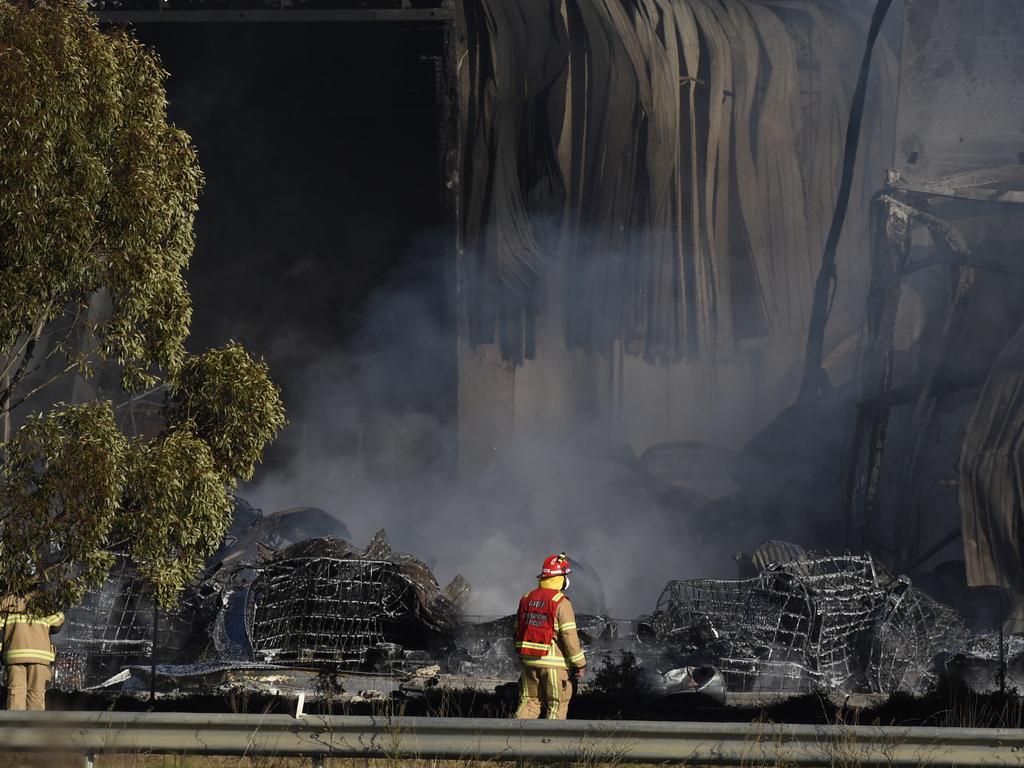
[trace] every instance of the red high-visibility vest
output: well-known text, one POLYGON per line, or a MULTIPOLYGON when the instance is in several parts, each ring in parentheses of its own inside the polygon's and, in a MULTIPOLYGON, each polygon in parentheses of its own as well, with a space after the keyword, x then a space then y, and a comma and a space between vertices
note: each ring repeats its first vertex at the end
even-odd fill
POLYGON ((562 596, 559 590, 538 588, 526 594, 521 598, 517 615, 517 626, 515 636, 515 644, 518 654, 525 656, 543 657, 547 655, 555 636, 556 615, 558 604, 562 596))

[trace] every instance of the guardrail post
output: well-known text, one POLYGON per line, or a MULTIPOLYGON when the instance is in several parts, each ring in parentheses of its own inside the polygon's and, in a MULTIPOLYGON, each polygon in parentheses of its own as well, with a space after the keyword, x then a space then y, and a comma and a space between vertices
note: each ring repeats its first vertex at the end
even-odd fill
POLYGON ((312 758, 312 764, 313 768, 325 768, 325 761, 324 756, 318 755, 313 757, 312 758))
POLYGON ((83 768, 95 768, 95 761, 94 756, 90 751, 83 756, 83 763, 82 761, 83 768))

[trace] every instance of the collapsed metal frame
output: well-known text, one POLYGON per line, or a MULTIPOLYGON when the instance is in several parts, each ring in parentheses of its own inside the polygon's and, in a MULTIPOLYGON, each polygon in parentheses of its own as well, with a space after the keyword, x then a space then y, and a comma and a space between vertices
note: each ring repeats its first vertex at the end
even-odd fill
POLYGON ((920 590, 913 588, 907 578, 901 576, 887 591, 882 605, 877 608, 870 636, 870 648, 866 671, 868 687, 874 691, 922 692, 936 680, 935 658, 927 653, 914 653, 912 649, 932 649, 943 653, 962 652, 967 642, 967 634, 956 612, 936 601, 920 590))
POLYGON ((760 687, 781 690, 805 691, 815 687, 815 674, 807 663, 807 646, 813 620, 813 605, 805 591, 799 588, 783 591, 773 590, 771 583, 759 578, 744 580, 722 580, 704 579, 669 582, 658 601, 656 613, 668 619, 666 637, 678 639, 686 661, 715 666, 724 674, 729 691, 751 691, 760 687))
POLYGON ((411 601, 415 599, 412 586, 392 561, 384 560, 316 556, 287 558, 266 565, 249 590, 245 611, 246 631, 257 660, 286 664, 322 664, 349 667, 363 665, 372 651, 392 641, 401 634, 402 625, 415 621, 411 601))
POLYGON ((118 556, 116 564, 101 587, 87 593, 80 604, 66 611, 66 620, 60 632, 53 639, 59 651, 56 664, 55 686, 64 689, 80 689, 98 683, 129 665, 151 665, 154 661, 154 648, 173 662, 182 652, 204 642, 205 637, 197 633, 197 620, 202 611, 201 598, 195 590, 188 591, 176 611, 157 613, 151 595, 147 593, 139 576, 126 556, 118 556))
POLYGON ((919 692, 936 679, 934 660, 939 655, 958 651, 966 638, 964 628, 954 611, 931 599, 904 578, 892 580, 880 575, 870 555, 811 555, 792 563, 775 564, 754 578, 734 581, 705 579, 670 582, 660 596, 653 622, 660 641, 675 641, 685 663, 710 664, 721 670, 729 690, 786 692, 829 691, 919 692))
MULTIPOLYGON (((854 549, 875 549, 881 543, 875 529, 880 481, 892 407, 914 403, 907 453, 901 460, 896 481, 897 498, 905 499, 914 479, 926 435, 933 422, 940 396, 983 384, 988 371, 975 371, 957 380, 942 379, 942 367, 962 331, 977 270, 1003 269, 975 256, 955 223, 936 214, 932 198, 999 203, 1024 204, 1024 192, 1008 188, 1012 184, 1024 181, 1024 166, 1011 166, 960 173, 937 180, 908 181, 895 169, 888 171, 886 187, 873 197, 871 213, 871 267, 866 316, 867 335, 861 370, 862 397, 858 404, 847 483, 848 545, 854 549), (956 268, 956 284, 945 312, 941 336, 922 361, 920 381, 894 387, 895 341, 898 308, 904 279, 915 271, 945 264, 956 268), (937 255, 917 262, 910 262, 913 227, 924 226, 931 236, 937 255)), ((935 551, 935 546, 924 553, 914 553, 915 562, 904 564, 910 571, 935 551)), ((954 537, 947 537, 939 543, 949 543, 954 537)))

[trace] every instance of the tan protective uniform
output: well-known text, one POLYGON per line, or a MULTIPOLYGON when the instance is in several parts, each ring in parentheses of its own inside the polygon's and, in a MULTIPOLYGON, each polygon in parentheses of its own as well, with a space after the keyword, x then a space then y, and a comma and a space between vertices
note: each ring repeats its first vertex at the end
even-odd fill
POLYGON ((0 599, 0 636, 2 640, 2 661, 6 665, 7 685, 7 710, 45 710, 45 688, 51 677, 50 666, 55 658, 55 650, 50 640, 50 635, 58 630, 64 621, 63 613, 58 613, 47 616, 33 616, 26 613, 26 599, 10 594, 0 599))
MULTIPOLYGON (((555 634, 551 647, 544 657, 521 656, 522 667, 519 704, 515 714, 516 719, 537 719, 543 715, 548 719, 566 719, 572 688, 569 673, 569 669, 581 669, 587 664, 577 631, 575 617, 570 601, 563 593, 559 593, 555 622, 555 634)), ((541 588, 558 588, 563 582, 561 576, 540 581, 541 588)))

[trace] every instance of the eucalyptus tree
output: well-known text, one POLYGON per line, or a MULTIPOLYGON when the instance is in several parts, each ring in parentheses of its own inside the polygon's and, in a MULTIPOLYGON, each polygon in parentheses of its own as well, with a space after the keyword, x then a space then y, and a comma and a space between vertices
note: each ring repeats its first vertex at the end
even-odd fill
POLYGON ((186 350, 192 307, 183 274, 194 247, 194 217, 203 179, 189 135, 168 121, 164 72, 157 56, 124 30, 103 31, 82 2, 54 0, 0 4, 0 483, 0 581, 9 589, 33 593, 39 609, 70 604, 104 580, 119 553, 129 555, 164 607, 170 606, 220 541, 231 519, 231 490, 251 476, 266 447, 286 421, 280 395, 265 364, 234 343, 190 357, 186 350), (154 390, 164 393, 160 430, 149 437, 126 433, 115 414, 118 402, 154 390), (66 391, 69 377, 95 382, 102 371, 117 370, 120 382, 82 403, 53 402, 66 391), (25 415, 17 429, 12 417, 16 410, 25 415))

